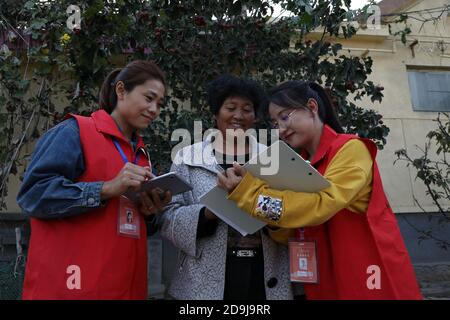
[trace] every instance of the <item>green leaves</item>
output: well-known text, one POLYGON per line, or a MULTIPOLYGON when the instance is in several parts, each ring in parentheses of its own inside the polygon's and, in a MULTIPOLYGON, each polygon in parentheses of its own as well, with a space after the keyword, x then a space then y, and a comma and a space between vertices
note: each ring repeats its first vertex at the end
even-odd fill
POLYGON ((30 27, 35 30, 40 30, 46 25, 47 21, 45 18, 37 18, 31 22, 30 27))
POLYGON ((398 18, 388 25, 390 35, 396 36, 400 35, 401 40, 404 45, 406 45, 407 40, 406 36, 412 32, 410 28, 407 23, 408 15, 404 14, 401 14, 398 18), (399 30, 393 31, 393 26, 399 27, 399 25, 402 25, 399 30))
POLYGON ((24 9, 28 10, 32 10, 34 7, 34 2, 36 1, 27 1, 24 5, 24 9))
MULTIPOLYGON (((76 1, 81 10, 81 30, 71 30, 66 27, 67 8, 73 1, 67 0, 45 2, 35 1, 22 1, 20 5, 12 5, 12 0, 2 0, 2 12, 17 30, 26 30, 33 40, 29 51, 21 38, 17 36, 9 54, 6 48, 0 50, 0 90, 4 96, 1 102, 10 109, 17 127, 24 128, 33 109, 39 111, 40 121, 26 135, 30 141, 36 137, 33 132, 43 132, 62 118, 65 112, 87 113, 97 108, 99 86, 109 71, 134 59, 154 59, 166 73, 170 98, 158 121, 145 133, 145 141, 149 144, 153 163, 163 171, 170 166, 170 134, 175 128, 191 126, 194 119, 202 119, 205 129, 212 124, 213 117, 209 112, 205 97, 205 85, 221 73, 228 73, 257 78, 267 89, 283 81, 294 79, 317 81, 328 87, 346 130, 374 139, 381 148, 389 131, 380 121, 381 116, 370 109, 371 105, 357 106, 348 100, 350 94, 357 100, 367 95, 375 103, 383 98, 381 87, 367 81, 367 77, 372 71, 372 59, 342 56, 342 45, 328 40, 305 41, 309 31, 322 26, 327 34, 351 37, 355 30, 349 25, 343 30, 340 26, 347 14, 348 1, 321 0, 313 2, 304 0, 172 1, 159 0, 143 1, 76 1), (280 3, 286 14, 275 19, 273 7, 280 3), (28 63, 27 73, 23 70, 28 63), (3 6, 5 1, 11 5, 3 6)), ((13 136, 24 134, 16 128, 13 136)), ((8 122, 1 122, 2 127, 8 127, 8 122)))
MULTIPOLYGON (((413 167, 416 173, 416 180, 422 181, 426 189, 426 193, 431 199, 438 212, 439 224, 450 223, 450 163, 448 159, 450 142, 450 116, 447 113, 439 114, 436 120, 437 127, 426 135, 426 139, 423 147, 416 146, 417 151, 415 157, 412 157, 406 149, 397 150, 395 153, 397 157, 396 162, 400 161, 405 162, 407 167, 413 167)), ((432 239, 445 250, 450 245, 447 241, 440 239, 434 237, 432 233, 417 229, 422 236, 418 239, 425 240, 432 239)), ((416 203, 425 212, 418 201, 415 199, 416 203)))

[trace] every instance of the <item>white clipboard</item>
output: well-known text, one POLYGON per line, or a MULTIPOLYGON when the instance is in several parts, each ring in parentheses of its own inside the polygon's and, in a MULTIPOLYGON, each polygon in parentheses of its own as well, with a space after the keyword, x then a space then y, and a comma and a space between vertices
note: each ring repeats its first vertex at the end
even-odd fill
MULTIPOLYGON (((290 190, 300 192, 317 192, 330 186, 330 184, 320 173, 283 141, 278 140, 247 163, 244 166, 252 175, 266 181, 271 188, 279 190, 290 190), (270 171, 266 159, 277 159, 273 155, 279 153, 278 167, 275 174, 270 171)), ((216 186, 201 196, 199 200, 203 204, 217 216, 244 236, 248 234, 253 234, 267 224, 251 216, 247 213, 237 207, 236 203, 227 199, 228 195, 226 191, 216 186)))

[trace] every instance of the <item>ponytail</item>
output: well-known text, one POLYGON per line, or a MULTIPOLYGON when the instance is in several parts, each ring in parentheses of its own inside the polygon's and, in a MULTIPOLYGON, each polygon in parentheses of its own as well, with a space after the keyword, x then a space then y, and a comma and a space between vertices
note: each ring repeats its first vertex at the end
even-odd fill
POLYGON ((107 113, 111 114, 114 108, 117 103, 117 96, 115 91, 116 81, 115 81, 117 77, 122 70, 121 68, 117 68, 112 71, 108 74, 101 87, 99 96, 99 102, 100 108, 105 110, 107 113))
POLYGON ((318 84, 314 82, 310 82, 309 87, 317 94, 320 101, 318 101, 319 107, 319 113, 322 113, 321 118, 324 124, 326 124, 332 128, 332 129, 338 133, 344 133, 344 129, 342 127, 339 121, 335 108, 329 95, 324 89, 323 87, 318 84))

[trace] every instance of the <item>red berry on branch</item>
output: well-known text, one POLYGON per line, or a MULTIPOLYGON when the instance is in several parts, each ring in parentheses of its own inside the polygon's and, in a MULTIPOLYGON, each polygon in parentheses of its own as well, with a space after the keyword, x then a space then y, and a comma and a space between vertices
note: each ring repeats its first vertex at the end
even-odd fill
POLYGON ((354 81, 349 80, 349 81, 346 82, 346 89, 352 91, 354 91, 355 90, 354 81))
POLYGON ((220 28, 225 30, 232 29, 236 26, 232 24, 219 24, 219 26, 220 28))
POLYGON ((206 21, 204 17, 202 16, 194 16, 194 21, 195 25, 200 27, 205 26, 206 26, 206 21))
POLYGON ((258 29, 262 29, 264 26, 264 22, 260 21, 257 21, 255 24, 256 28, 258 29))
POLYGON ((148 21, 149 19, 149 12, 147 11, 142 11, 144 12, 140 12, 138 16, 139 18, 140 19, 144 21, 148 21))
POLYGON ((163 29, 159 28, 156 28, 154 29, 155 33, 155 37, 159 40, 161 39, 161 34, 162 36, 163 29))

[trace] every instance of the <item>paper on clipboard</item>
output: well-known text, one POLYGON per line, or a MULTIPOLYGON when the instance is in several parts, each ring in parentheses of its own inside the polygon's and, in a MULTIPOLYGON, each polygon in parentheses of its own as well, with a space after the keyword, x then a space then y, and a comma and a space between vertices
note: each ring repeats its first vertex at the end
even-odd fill
MULTIPOLYGON (((271 188, 282 190, 291 190, 299 192, 317 192, 330 186, 330 183, 306 161, 285 143, 279 139, 273 144, 243 166, 252 174, 252 175, 266 181, 271 188), (260 160, 269 158, 279 162, 276 174, 264 174, 266 165, 260 160), (273 152, 278 153, 280 157, 273 157, 273 152)), ((247 213, 237 207, 236 203, 227 199, 228 195, 226 191, 216 186, 200 197, 200 202, 225 222, 243 235, 253 234, 267 224, 251 216, 247 213)))

